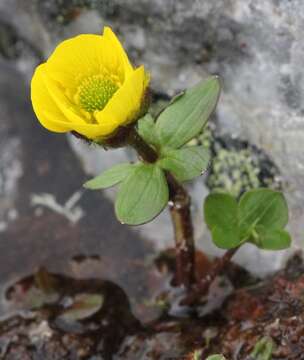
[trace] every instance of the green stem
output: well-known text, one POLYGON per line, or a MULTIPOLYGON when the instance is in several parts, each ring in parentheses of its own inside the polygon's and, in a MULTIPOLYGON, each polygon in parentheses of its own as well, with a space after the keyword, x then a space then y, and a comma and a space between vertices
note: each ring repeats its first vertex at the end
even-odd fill
MULTIPOLYGON (((175 233, 176 265, 175 283, 179 286, 184 286, 189 289, 195 281, 195 248, 190 206, 191 203, 190 198, 186 190, 174 177, 171 173, 166 172, 166 176, 169 188, 169 207, 175 233)), ((157 152, 143 140, 134 128, 129 132, 128 144, 135 149, 142 160, 149 163, 154 163, 158 160, 159 156, 157 152)))

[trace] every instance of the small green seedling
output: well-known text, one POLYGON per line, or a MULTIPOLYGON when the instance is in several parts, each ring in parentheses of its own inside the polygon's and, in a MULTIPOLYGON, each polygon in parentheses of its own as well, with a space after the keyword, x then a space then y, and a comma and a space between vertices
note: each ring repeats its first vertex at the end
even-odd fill
POLYGON ((284 229, 288 221, 288 208, 284 195, 280 192, 264 188, 247 191, 240 199, 239 202, 232 196, 228 194, 218 193, 211 194, 205 199, 204 210, 205 220, 207 225, 211 232, 213 241, 218 247, 226 249, 231 249, 239 246, 247 242, 251 243, 262 249, 269 250, 281 250, 289 247, 291 242, 290 234, 284 229))
POLYGON ((226 360, 226 359, 223 355, 217 354, 209 356, 206 360, 226 360))
POLYGON ((274 348, 274 343, 272 339, 268 337, 263 337, 262 339, 257 342, 251 354, 250 355, 252 359, 257 360, 270 360, 272 359, 272 355, 274 348))

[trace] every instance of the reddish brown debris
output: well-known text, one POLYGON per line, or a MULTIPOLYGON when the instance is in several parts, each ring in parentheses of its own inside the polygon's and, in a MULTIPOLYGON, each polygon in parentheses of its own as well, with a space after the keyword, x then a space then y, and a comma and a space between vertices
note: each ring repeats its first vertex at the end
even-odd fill
MULTIPOLYGON (((262 281, 255 281, 240 268, 232 265, 227 270, 226 280, 217 280, 213 283, 206 301, 195 309, 173 309, 178 302, 173 303, 180 294, 168 285, 168 279, 172 279, 170 262, 165 266, 164 258, 157 261, 158 269, 163 271, 160 275, 155 268, 138 263, 132 265, 146 273, 151 293, 155 292, 154 305, 159 307, 157 319, 144 324, 142 319, 149 318, 150 304, 134 303, 132 309, 125 293, 116 285, 108 281, 98 280, 78 280, 48 273, 44 270, 35 276, 25 278, 8 289, 7 300, 11 302, 17 301, 19 309, 24 296, 24 304, 40 301, 38 309, 19 315, 12 316, 0 324, 0 359, 59 359, 63 360, 82 359, 112 359, 113 354, 117 360, 134 360, 143 358, 154 360, 170 358, 179 360, 192 358, 194 353, 204 359, 210 354, 221 353, 229 360, 261 360, 252 354, 256 344, 263 338, 269 339, 274 345, 271 357, 265 357, 265 360, 304 360, 304 265, 300 255, 296 255, 289 262, 286 269, 262 281), (76 312, 72 318, 62 316, 67 309, 70 314, 74 301, 85 298, 88 305, 91 293, 95 298, 98 293, 104 300, 103 304, 89 309, 84 308, 84 313, 76 312), (135 310, 142 315, 141 322, 131 313, 135 310), (223 297, 224 302, 218 302, 219 295, 223 297)), ((201 258, 202 267, 209 267, 208 262, 201 258)), ((86 261, 84 259, 77 257, 78 261, 86 261)))

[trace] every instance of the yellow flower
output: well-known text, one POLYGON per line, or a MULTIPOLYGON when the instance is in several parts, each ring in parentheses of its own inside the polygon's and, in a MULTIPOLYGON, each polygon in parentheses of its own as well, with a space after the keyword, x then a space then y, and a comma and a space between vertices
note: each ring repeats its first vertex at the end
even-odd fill
POLYGON ((47 61, 37 67, 31 82, 31 97, 34 110, 41 124, 50 131, 59 132, 67 132, 74 131, 92 140, 98 140, 109 137, 120 127, 136 121, 142 110, 146 91, 149 81, 149 76, 143 66, 134 69, 130 63, 128 57, 119 41, 110 28, 105 27, 103 35, 84 34, 64 41, 58 46, 47 61))

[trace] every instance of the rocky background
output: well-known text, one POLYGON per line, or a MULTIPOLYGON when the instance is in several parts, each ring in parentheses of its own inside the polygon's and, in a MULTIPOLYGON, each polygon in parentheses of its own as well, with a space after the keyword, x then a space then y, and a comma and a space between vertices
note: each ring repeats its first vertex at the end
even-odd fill
MULTIPOLYGON (((86 0, 0 0, 0 197, 0 238, 2 282, 43 264, 54 266, 78 252, 107 251, 113 237, 121 241, 115 241, 115 249, 139 246, 140 241, 131 242, 129 237, 148 239, 149 248, 162 249, 173 244, 171 227, 166 213, 149 225, 131 230, 117 224, 109 203, 113 197, 113 190, 98 195, 98 200, 89 202, 91 195, 82 192, 81 185, 85 177, 91 176, 125 158, 132 158, 133 153, 118 151, 104 153, 70 138, 66 144, 63 136, 53 135, 40 128, 31 109, 29 94, 29 84, 35 66, 46 59, 59 41, 79 33, 99 33, 104 25, 110 25, 118 34, 135 64, 145 64, 152 74, 152 89, 159 103, 211 73, 219 74, 223 81, 223 91, 217 112, 207 133, 199 139, 212 149, 214 160, 210 172, 188 187, 193 193, 197 241, 209 253, 216 253, 203 225, 201 213, 202 197, 211 189, 226 189, 237 195, 244 189, 263 185, 284 189, 290 208, 290 230, 294 239, 294 249, 303 246, 304 193, 304 154, 302 147, 304 140, 304 79, 303 75, 304 41, 304 9, 302 0, 86 0), (107 221, 106 229, 100 229, 100 239, 96 235, 97 231, 77 236, 76 226, 98 226, 88 222, 80 223, 90 215, 107 221), (42 226, 45 213, 55 213, 69 224, 56 230, 56 225, 45 225, 54 229, 51 233, 42 226), (40 222, 41 226, 35 229, 34 235, 27 235, 29 229, 40 222), (69 232, 69 240, 74 230, 75 240, 64 241, 65 232, 69 232), (11 231, 18 228, 25 215, 27 220, 18 231, 11 231), (38 234, 43 234, 43 245, 38 234)), ((237 255, 236 260, 259 275, 282 267, 289 252, 268 253, 248 246, 237 255)), ((141 250, 135 253, 140 257, 141 250)))

